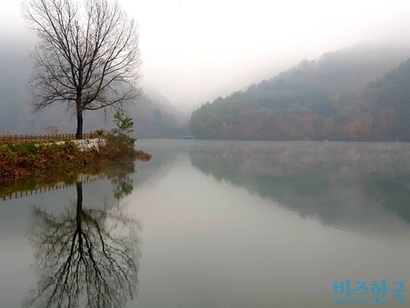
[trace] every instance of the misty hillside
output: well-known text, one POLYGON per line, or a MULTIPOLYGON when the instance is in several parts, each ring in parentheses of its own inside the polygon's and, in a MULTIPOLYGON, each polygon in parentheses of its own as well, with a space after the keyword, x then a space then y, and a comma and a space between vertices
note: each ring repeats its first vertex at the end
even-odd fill
MULTIPOLYGON (((191 131, 197 138, 222 139, 287 140, 377 140, 406 139, 403 134, 383 132, 379 129, 376 133, 376 123, 369 129, 369 122, 363 122, 364 119, 375 121, 380 115, 381 109, 390 107, 373 102, 383 98, 376 98, 376 93, 386 86, 383 81, 386 77, 381 78, 387 72, 398 67, 402 61, 410 58, 410 49, 374 44, 362 44, 347 49, 326 53, 316 60, 310 61, 305 60, 296 66, 256 85, 252 85, 245 91, 235 92, 225 98, 218 98, 213 103, 204 105, 192 114, 190 125, 191 131), (367 128, 367 133, 360 132, 367 128), (376 83, 368 84, 379 79, 376 83)), ((385 104, 389 105, 387 98, 390 94, 383 96, 385 104)), ((397 78, 390 77, 393 81, 398 82, 397 78)), ((393 87, 402 87, 403 83, 393 87)), ((389 74, 400 74, 395 71, 389 74)))
POLYGON ((349 119, 350 121, 346 127, 349 135, 352 139, 359 140, 389 140, 410 141, 410 125, 409 121, 410 117, 410 58, 400 64, 397 69, 392 70, 376 81, 369 84, 359 98, 356 106, 350 110, 349 119))
POLYGON ((31 62, 29 57, 28 46, 23 43, 11 43, 7 42, 0 46, 0 104, 1 108, 0 115, 0 136, 6 129, 16 131, 18 126, 18 120, 27 110, 28 106, 24 103, 27 99, 26 85, 31 71, 31 62))
MULTIPOLYGON (((17 43, 13 41, 0 46, 0 136, 8 129, 13 134, 43 134, 47 132, 47 126, 56 126, 60 132, 69 133, 74 133, 76 128, 76 120, 73 114, 66 110, 66 106, 53 105, 42 111, 32 115, 32 108, 30 104, 30 94, 28 90, 28 83, 32 70, 32 63, 29 54, 32 47, 28 42, 17 43)), ((148 89, 139 100, 125 106, 125 112, 134 119, 134 133, 137 138, 171 138, 184 136, 187 132, 186 125, 182 125, 178 122, 181 118, 178 112, 164 96, 154 89, 148 89)), ((108 129, 112 128, 112 112, 104 113, 105 112, 84 112, 84 132, 101 128, 108 129)))
POLYGON ((177 120, 174 113, 170 113, 169 109, 168 109, 158 102, 145 95, 144 95, 134 104, 128 105, 126 109, 126 114, 132 118, 134 122, 134 134, 136 138, 181 138, 187 134, 187 126, 181 125, 177 120))

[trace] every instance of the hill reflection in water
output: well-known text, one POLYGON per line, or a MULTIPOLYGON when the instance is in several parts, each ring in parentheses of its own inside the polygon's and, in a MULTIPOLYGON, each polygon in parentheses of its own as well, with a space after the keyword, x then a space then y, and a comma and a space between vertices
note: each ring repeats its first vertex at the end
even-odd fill
POLYGON ((343 222, 349 224, 372 224, 379 225, 384 219, 386 211, 398 216, 403 222, 410 223, 410 208, 408 204, 410 197, 410 145, 401 143, 344 143, 322 142, 237 142, 228 143, 213 147, 202 147, 192 148, 189 152, 192 164, 201 171, 214 177, 218 180, 224 180, 236 186, 245 188, 250 192, 274 201, 304 217, 314 217, 329 225, 339 225, 343 222))

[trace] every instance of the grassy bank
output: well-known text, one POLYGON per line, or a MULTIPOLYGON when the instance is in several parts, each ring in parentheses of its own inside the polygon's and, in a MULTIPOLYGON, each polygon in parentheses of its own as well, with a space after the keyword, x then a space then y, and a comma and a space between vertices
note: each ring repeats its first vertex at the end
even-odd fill
POLYGON ((90 173, 92 174, 101 170, 109 163, 119 161, 123 162, 132 161, 136 159, 149 160, 151 156, 149 154, 137 151, 128 143, 120 139, 111 137, 107 139, 106 145, 97 150, 93 149, 81 152, 73 142, 67 141, 61 144, 52 143, 23 142, 15 144, 0 145, 0 183, 34 177, 44 178, 45 177, 53 177, 54 174, 62 172, 66 174, 90 173))

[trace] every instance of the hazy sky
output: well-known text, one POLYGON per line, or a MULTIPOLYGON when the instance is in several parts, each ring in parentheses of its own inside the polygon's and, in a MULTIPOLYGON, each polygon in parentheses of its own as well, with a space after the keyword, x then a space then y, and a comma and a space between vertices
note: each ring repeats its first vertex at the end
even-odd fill
MULTIPOLYGON (((197 104, 212 101, 219 95, 225 96, 234 91, 243 89, 252 83, 257 83, 266 78, 272 77, 278 72, 305 59, 311 60, 325 52, 335 50, 365 41, 410 38, 410 0, 284 0, 280 1, 256 0, 247 1, 242 0, 119 0, 123 8, 139 22, 140 46, 143 63, 142 70, 144 76, 143 83, 157 89, 175 105, 197 104)), ((20 12, 20 0, 0 0, 0 43, 5 42, 10 33, 15 38, 29 32, 24 28, 20 12)))

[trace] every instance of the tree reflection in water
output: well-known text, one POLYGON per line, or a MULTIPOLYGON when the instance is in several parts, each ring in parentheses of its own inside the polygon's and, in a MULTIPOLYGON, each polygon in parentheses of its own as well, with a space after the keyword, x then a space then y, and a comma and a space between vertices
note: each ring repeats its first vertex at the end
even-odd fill
POLYGON ((124 212, 124 205, 117 198, 117 205, 110 210, 88 209, 83 206, 83 191, 82 182, 76 182, 77 202, 72 204, 62 215, 55 216, 35 206, 33 212, 36 221, 35 231, 30 239, 35 249, 35 255, 38 278, 37 289, 33 290, 29 300, 25 302, 25 307, 124 307, 127 301, 135 297, 137 292, 137 275, 141 253, 139 232, 142 228, 137 220, 126 216, 124 212))

